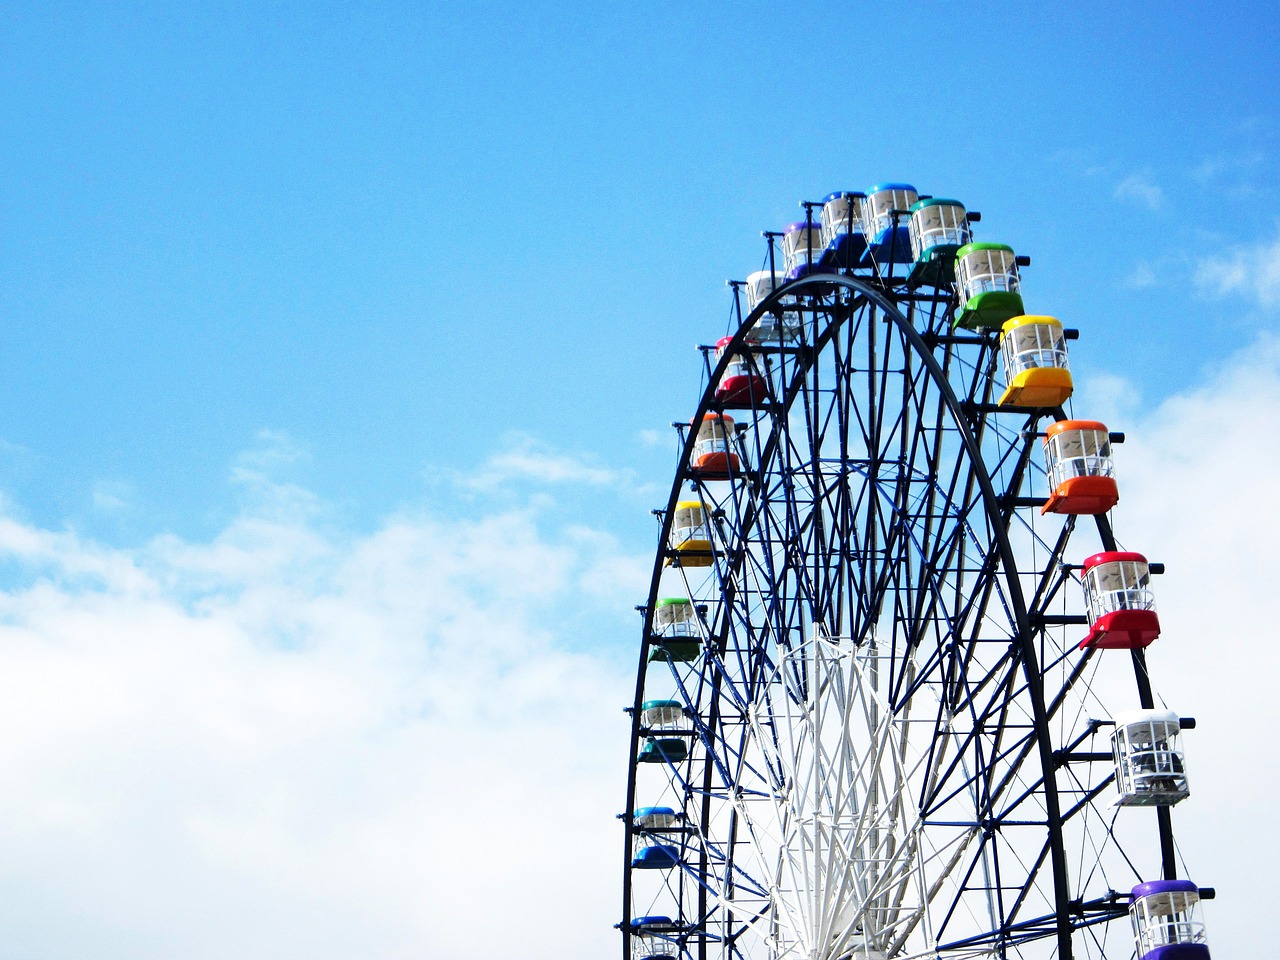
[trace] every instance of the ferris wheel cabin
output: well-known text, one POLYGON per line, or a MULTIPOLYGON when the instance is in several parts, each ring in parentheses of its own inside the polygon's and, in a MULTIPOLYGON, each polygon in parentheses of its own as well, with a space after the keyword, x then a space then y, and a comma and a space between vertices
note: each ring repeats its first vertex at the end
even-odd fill
POLYGON ((813 272, 823 252, 823 245, 821 237, 821 226, 819 222, 799 221, 789 225, 782 236, 782 247, 784 258, 785 280, 792 281, 813 272))
POLYGON ((852 269, 856 267, 867 246, 862 221, 862 207, 866 195, 860 192, 838 191, 827 195, 823 200, 821 238, 823 250, 819 266, 834 269, 852 269))
POLYGON ((667 699, 657 699, 644 702, 642 706, 641 719, 642 724, 647 727, 664 727, 679 723, 684 717, 683 705, 678 701, 667 699))
POLYGON ((637 763, 667 763, 674 764, 682 761, 688 756, 688 748, 686 743, 682 738, 674 737, 660 738, 648 737, 637 758, 637 763))
POLYGON ((925 285, 937 287, 953 282, 956 251, 972 240, 967 211, 959 201, 939 198, 919 200, 911 206, 908 228, 913 266, 907 284, 913 288, 925 285))
POLYGON ((1060 322, 1051 316, 1024 316, 1012 318, 1003 325, 1000 344, 1007 386, 999 401, 1000 407, 1048 408, 1059 407, 1073 393, 1073 383, 1068 367, 1065 333, 1060 322))
POLYGON ((633 810, 632 819, 633 825, 639 830, 663 830, 677 827, 679 820, 679 816, 673 808, 665 806, 646 806, 633 810))
POLYGON ((670 549, 676 552, 679 564, 686 567, 706 567, 713 563, 712 547, 707 524, 707 510, 703 501, 679 501, 676 506, 668 541, 670 549))
POLYGON ((693 603, 685 598, 661 598, 656 601, 651 628, 649 661, 668 660, 674 662, 688 662, 696 659, 701 649, 701 641, 693 603))
POLYGON ((748 311, 754 311, 760 304, 776 287, 781 285, 779 278, 775 272, 770 270, 761 270, 749 274, 744 283, 744 287, 748 305, 748 311))
POLYGON ((1108 512, 1119 500, 1118 487, 1113 475, 1114 465, 1112 457, 1110 435, 1105 425, 1097 421, 1079 420, 1062 420, 1049 425, 1044 440, 1044 450, 1051 493, 1041 512, 1046 513, 1095 515, 1108 512))
MULTIPOLYGON (((724 407, 732 409, 752 409, 765 400, 767 393, 767 383, 756 371, 754 357, 745 345, 741 351, 731 357, 716 390, 716 398, 724 407)), ((716 342, 716 361, 721 358, 733 338, 725 337, 716 342)))
POLYGON ((683 706, 679 701, 663 699, 644 701, 641 707, 641 727, 648 735, 636 761, 642 763, 678 763, 688 757, 688 745, 684 739, 677 736, 662 736, 679 727, 684 718, 683 706))
MULTIPOLYGON (((766 313, 757 320, 751 331, 752 339, 758 342, 785 342, 795 339, 799 334, 801 323, 799 314, 793 311, 782 310, 777 313, 766 313)), ((761 270, 748 275, 744 284, 748 308, 748 312, 754 312, 763 300, 771 294, 776 287, 781 285, 782 277, 771 270, 761 270)), ((783 298, 788 302, 792 298, 783 298)))
POLYGON ((969 329, 1000 328, 1007 321, 1025 313, 1021 295, 1017 257, 1011 246, 995 243, 968 243, 956 252, 955 271, 960 305, 953 325, 969 329))
POLYGON ((916 189, 908 183, 882 183, 874 186, 868 191, 863 202, 863 226, 867 246, 859 265, 863 267, 886 269, 892 264, 910 265, 912 259, 911 244, 907 220, 911 208, 919 199, 916 189))
POLYGON ((1160 635, 1160 626, 1150 585, 1150 569, 1146 558, 1140 553, 1119 551, 1105 551, 1084 560, 1082 577, 1091 632, 1079 644, 1080 648, 1123 649, 1141 649, 1152 643, 1160 635))
MULTIPOLYGON (((671 807, 643 807, 633 813, 633 824, 639 829, 632 864, 633 869, 669 869, 679 864, 680 854, 678 846, 662 842, 666 831, 676 827, 679 817, 671 807)), ((674 701, 652 701, 645 704, 643 713, 648 714, 652 711, 669 711, 673 707, 679 713, 680 704, 674 701)))
POLYGON ((665 915, 650 915, 636 918, 629 924, 633 943, 633 960, 678 960, 681 951, 675 937, 681 931, 681 925, 665 915))
POLYGON ((1187 880, 1159 880, 1140 884, 1131 890, 1130 913, 1138 960, 1211 960, 1203 923, 1199 916, 1200 891, 1196 884, 1187 880))
POLYGON ((728 479, 740 470, 740 461, 731 444, 736 425, 731 417, 708 411, 699 424, 689 468, 697 476, 707 479, 728 479))
POLYGON ((658 869, 665 870, 678 866, 680 861, 679 848, 675 845, 653 842, 643 842, 638 845, 631 863, 632 869, 658 869))
POLYGON ((1172 806, 1190 795, 1180 740, 1181 720, 1173 711, 1139 710, 1116 716, 1112 744, 1116 768, 1117 806, 1172 806))

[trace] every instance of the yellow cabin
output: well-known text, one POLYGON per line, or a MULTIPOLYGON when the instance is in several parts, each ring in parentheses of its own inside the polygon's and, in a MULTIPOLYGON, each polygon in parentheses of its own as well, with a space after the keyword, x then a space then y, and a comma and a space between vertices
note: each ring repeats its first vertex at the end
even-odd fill
POLYGON ((705 567, 713 564, 712 546, 707 521, 709 512, 702 501, 679 501, 676 505, 668 541, 669 547, 678 555, 680 565, 687 567, 705 567))
POLYGON ((1073 386, 1068 364, 1064 330, 1060 322, 1053 317, 1021 315, 1003 323, 1000 344, 1007 386, 999 401, 1001 407, 1052 408, 1061 406, 1072 394, 1073 386))

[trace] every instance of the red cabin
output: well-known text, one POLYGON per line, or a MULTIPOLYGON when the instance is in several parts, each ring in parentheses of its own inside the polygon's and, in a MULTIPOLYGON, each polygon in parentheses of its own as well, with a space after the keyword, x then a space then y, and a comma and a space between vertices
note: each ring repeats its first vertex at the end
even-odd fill
POLYGON ((707 412, 699 425, 689 467, 705 479, 726 479, 740 470, 740 459, 731 447, 736 425, 731 417, 719 413, 707 412))
MULTIPOLYGON (((767 394, 767 383, 757 372, 754 365, 754 359, 745 344, 742 350, 731 358, 716 390, 716 398, 724 407, 734 409, 750 409, 762 402, 767 394)), ((716 360, 720 360, 732 337, 724 337, 716 343, 716 360)))
POLYGON ((1080 648, 1129 649, 1145 648, 1159 636, 1160 628, 1153 595, 1150 589, 1150 570, 1146 557, 1136 552, 1108 551, 1093 555, 1084 561, 1082 580, 1085 592, 1090 628, 1088 636, 1079 644, 1080 648))
POLYGON ((1083 420, 1062 420, 1050 425, 1045 432, 1044 447, 1050 494, 1041 512, 1064 514, 1099 514, 1108 512, 1119 500, 1118 488, 1114 477, 1110 435, 1105 425, 1099 422, 1083 420))

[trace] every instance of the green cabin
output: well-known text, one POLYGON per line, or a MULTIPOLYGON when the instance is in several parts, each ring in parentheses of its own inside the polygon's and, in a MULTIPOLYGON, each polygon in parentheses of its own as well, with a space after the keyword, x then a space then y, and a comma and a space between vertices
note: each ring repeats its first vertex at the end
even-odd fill
POLYGON ((1017 258, 1011 247, 997 243, 970 243, 958 248, 955 257, 955 272, 958 296, 958 307, 953 326, 979 330, 1001 328, 1006 321, 1025 314, 1020 288, 1017 258))

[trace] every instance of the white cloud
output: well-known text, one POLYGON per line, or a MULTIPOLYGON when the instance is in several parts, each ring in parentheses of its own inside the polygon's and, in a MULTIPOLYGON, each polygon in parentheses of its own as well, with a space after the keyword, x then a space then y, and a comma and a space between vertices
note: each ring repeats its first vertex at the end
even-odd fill
POLYGON ((238 455, 230 473, 231 482, 239 488, 243 500, 257 515, 268 516, 283 521, 293 521, 316 516, 323 506, 312 492, 299 485, 285 482, 280 475, 288 468, 309 458, 309 453, 283 431, 261 430, 256 437, 256 445, 238 455))
POLYGON ((637 438, 641 445, 648 447, 658 447, 672 442, 670 432, 664 432, 650 428, 646 428, 637 432, 637 438))
POLYGON ((630 480, 629 473, 593 465, 583 458, 567 455, 551 449, 534 438, 523 434, 509 434, 502 439, 503 450, 489 457, 481 467, 470 474, 467 481, 470 486, 479 490, 488 490, 503 486, 515 481, 529 481, 545 485, 580 484, 595 486, 618 486, 630 480))
POLYGON ((1152 211, 1159 211, 1164 205, 1164 195, 1161 187, 1153 183, 1146 174, 1134 174, 1123 179, 1114 187, 1113 195, 1116 199, 1136 203, 1152 211))
POLYGON ((1257 151, 1236 150, 1231 152, 1219 154, 1208 157, 1194 169, 1192 175, 1195 180, 1203 184, 1213 183, 1216 190, 1221 191, 1226 183, 1228 193, 1237 197, 1255 191, 1246 178, 1253 174, 1265 160, 1265 155, 1257 151))
POLYGON ((1195 275, 1196 286, 1204 293, 1214 296, 1236 295, 1254 300, 1263 307, 1280 307, 1280 234, 1275 239, 1254 244, 1235 246, 1223 254, 1211 256, 1199 261, 1195 275))
POLYGON ((33 957, 490 958, 510 951, 534 957, 589 956, 616 949, 618 827, 611 815, 622 803, 632 656, 614 654, 636 641, 629 605, 616 610, 618 596, 641 587, 637 563, 607 535, 586 529, 547 532, 528 508, 471 517, 399 515, 364 537, 323 532, 307 518, 279 518, 269 491, 262 501, 208 544, 163 537, 135 550, 116 550, 0 517, 0 558, 24 571, 19 584, 0 594, 0 843, 7 895, 0 907, 8 955, 33 957), (564 643, 591 622, 598 653, 564 643))
POLYGON ((260 429, 255 436, 256 444, 240 453, 236 459, 236 470, 252 470, 266 472, 307 459, 309 454, 304 447, 284 431, 265 429, 260 429))
POLYGON ((1097 420, 1111 425, 1113 429, 1119 429, 1118 424, 1131 419, 1140 408, 1142 400, 1141 392, 1130 380, 1111 374, 1093 374, 1081 380, 1071 402, 1072 415, 1097 420))
POLYGON ((92 503, 95 509, 104 513, 118 513, 126 509, 130 504, 134 491, 130 484, 120 481, 100 481, 94 485, 91 496, 92 503))

